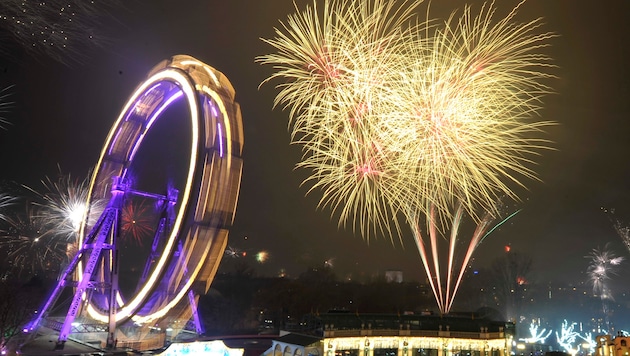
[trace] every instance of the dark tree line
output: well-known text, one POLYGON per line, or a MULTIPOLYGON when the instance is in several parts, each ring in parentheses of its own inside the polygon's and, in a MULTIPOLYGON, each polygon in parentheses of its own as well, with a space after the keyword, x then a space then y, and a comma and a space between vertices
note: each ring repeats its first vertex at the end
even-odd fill
MULTIPOLYGON (((272 332, 300 328, 305 316, 337 310, 355 313, 381 313, 400 314, 408 312, 437 312, 436 302, 429 286, 415 281, 399 283, 389 282, 383 277, 377 277, 363 283, 339 280, 332 269, 327 266, 309 268, 296 278, 282 278, 256 277, 252 268, 243 262, 234 272, 218 274, 214 281, 209 294, 200 299, 200 310, 208 335, 272 332)), ((456 296, 452 312, 478 312, 494 320, 511 321, 516 324, 518 334, 527 338, 530 320, 539 320, 541 327, 549 330, 558 328, 563 319, 590 321, 592 315, 598 315, 598 300, 591 295, 587 285, 572 285, 566 282, 549 282, 538 277, 534 272, 532 256, 511 251, 490 262, 487 267, 477 269, 469 268, 456 296)), ((618 316, 625 309, 620 299, 612 308, 618 316)))
POLYGON ((416 281, 402 283, 388 282, 383 278, 373 280, 368 283, 358 283, 347 281, 339 281, 331 268, 324 266, 308 269, 295 279, 281 278, 256 277, 252 271, 246 268, 239 268, 236 272, 218 275, 213 282, 210 292, 200 299, 199 308, 206 327, 206 334, 235 334, 269 332, 275 332, 279 329, 297 328, 305 315, 323 313, 333 310, 343 310, 352 312, 391 313, 418 312, 434 308, 435 301, 427 288, 416 281))
POLYGON ((23 340, 25 334, 21 331, 33 317, 35 312, 40 305, 46 289, 42 281, 36 277, 25 283, 21 283, 15 280, 5 279, 0 280, 0 350, 9 353, 17 349, 23 340))

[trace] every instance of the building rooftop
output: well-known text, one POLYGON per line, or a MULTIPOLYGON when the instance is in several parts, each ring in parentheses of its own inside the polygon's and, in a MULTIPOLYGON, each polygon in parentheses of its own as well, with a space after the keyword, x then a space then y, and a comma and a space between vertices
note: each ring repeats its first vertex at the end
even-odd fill
POLYGON ((310 315, 305 322, 305 328, 316 331, 316 334, 321 334, 325 330, 360 330, 369 329, 376 330, 380 329, 397 330, 401 329, 414 330, 436 331, 447 330, 461 332, 480 332, 483 327, 484 332, 503 332, 514 336, 515 328, 513 323, 504 321, 493 320, 475 313, 469 313, 442 315, 404 314, 370 314, 346 312, 334 312, 310 315))

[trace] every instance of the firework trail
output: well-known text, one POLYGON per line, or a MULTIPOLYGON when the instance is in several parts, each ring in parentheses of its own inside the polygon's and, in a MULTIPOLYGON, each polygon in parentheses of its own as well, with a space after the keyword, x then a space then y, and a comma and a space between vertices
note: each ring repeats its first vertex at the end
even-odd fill
POLYGON ((0 30, 6 31, 12 40, 27 52, 38 55, 45 55, 59 62, 67 64, 84 60, 86 51, 90 48, 102 45, 106 39, 96 29, 102 26, 104 15, 109 15, 109 10, 119 5, 116 0, 98 0, 94 1, 72 0, 50 0, 46 1, 32 0, 3 0, 0 4, 0 30))
POLYGON ((630 226, 624 225, 626 224, 621 223, 621 221, 615 221, 614 226, 615 230, 628 250, 629 252, 630 250, 630 226))
POLYGON ((258 57, 258 63, 274 66, 275 71, 265 82, 282 79, 274 104, 289 110, 289 127, 292 143, 303 146, 304 156, 297 166, 313 172, 303 183, 310 186, 308 193, 322 191, 319 208, 330 207, 342 227, 349 224, 368 240, 372 234, 401 235, 401 225, 411 227, 426 273, 435 281, 434 292, 441 311, 448 312, 462 276, 455 273, 455 248, 460 240, 458 230, 464 216, 471 216, 478 226, 464 251, 464 266, 500 212, 500 197, 518 198, 510 186, 523 184, 521 178, 537 178, 529 166, 533 157, 549 143, 540 137, 543 128, 553 123, 533 119, 540 106, 541 97, 552 90, 543 83, 549 78, 550 59, 541 52, 553 34, 537 32, 541 24, 539 19, 523 24, 513 23, 519 6, 495 23, 493 6, 484 5, 475 17, 467 6, 459 18, 455 13, 440 25, 435 21, 420 21, 412 15, 420 2, 376 0, 330 0, 290 16, 281 29, 276 29, 276 39, 262 39, 276 49, 276 53, 258 57), (444 260, 438 258, 438 242, 449 228, 448 257, 444 260))
POLYGON ((1 221, 6 219, 5 210, 16 202, 17 198, 11 195, 4 193, 0 193, 0 221, 1 221))
POLYGON ((8 86, 0 90, 0 129, 6 129, 6 126, 12 123, 7 119, 5 115, 10 112, 13 107, 13 102, 9 101, 9 98, 12 94, 10 90, 14 86, 8 86))
POLYGON ((619 219, 613 216, 615 213, 615 209, 607 209, 602 206, 602 211, 605 213, 610 213, 609 218, 611 221, 616 232, 628 250, 630 252, 630 226, 619 219))
MULTIPOLYGON (((460 230, 464 217, 464 209, 460 204, 450 226, 450 235, 441 234, 434 213, 429 216, 428 239, 423 237, 419 223, 412 225, 415 240, 425 271, 429 277, 429 283, 441 312, 447 313, 453 305, 455 297, 463 279, 466 268, 472 260, 474 252, 487 236, 497 228, 516 215, 519 211, 510 214, 502 220, 495 224, 499 217, 487 212, 477 224, 470 238, 463 239, 460 230)), ((421 221, 420 217, 415 221, 421 221)))

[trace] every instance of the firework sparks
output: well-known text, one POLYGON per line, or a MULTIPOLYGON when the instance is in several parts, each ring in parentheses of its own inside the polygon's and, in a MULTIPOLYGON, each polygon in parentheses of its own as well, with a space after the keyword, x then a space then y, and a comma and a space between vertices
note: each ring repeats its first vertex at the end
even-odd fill
POLYGON ((620 221, 616 221, 614 225, 615 230, 628 250, 629 252, 630 250, 630 226, 625 225, 620 221))
POLYGON ((384 186, 397 178, 396 173, 387 171, 381 139, 370 125, 379 115, 373 105, 391 89, 386 80, 399 65, 405 65, 401 58, 406 37, 401 35, 403 24, 411 20, 411 15, 420 2, 405 1, 397 8, 394 2, 379 0, 373 2, 343 1, 326 1, 321 9, 315 4, 303 12, 290 16, 283 30, 276 29, 277 38, 265 41, 277 49, 278 53, 257 58, 261 64, 271 64, 278 70, 268 80, 285 78, 289 81, 281 85, 274 104, 290 108, 289 121, 292 126, 292 141, 304 146, 309 153, 298 166, 313 171, 313 175, 305 183, 312 183, 311 191, 320 189, 324 192, 320 203, 320 207, 329 206, 340 215, 339 224, 343 225, 350 220, 366 238, 373 232, 385 232, 398 231, 398 222, 393 218, 396 214, 395 208, 383 198, 384 186))
POLYGON ((393 151, 401 152, 399 165, 403 167, 408 179, 402 180, 415 185, 405 190, 418 193, 416 208, 426 214, 435 209, 437 217, 452 219, 452 208, 462 204, 466 212, 479 221, 478 211, 498 214, 496 202, 504 196, 518 199, 510 184, 522 185, 520 178, 536 178, 535 174, 528 166, 539 150, 546 148, 548 142, 537 137, 545 127, 554 124, 547 121, 532 120, 532 116, 538 111, 541 97, 552 90, 543 81, 551 76, 543 71, 551 66, 548 58, 538 52, 554 34, 536 32, 540 24, 539 19, 522 25, 512 24, 517 8, 506 17, 493 24, 494 7, 484 5, 476 17, 469 6, 458 19, 454 14, 442 25, 418 34, 428 45, 423 46, 419 39, 410 51, 417 51, 408 71, 400 72, 400 82, 408 83, 397 87, 391 120, 396 122, 397 129, 392 131, 393 151))
POLYGON ((39 191, 33 188, 25 186, 25 188, 34 193, 39 200, 33 203, 41 208, 37 212, 44 223, 49 226, 48 233, 64 237, 69 242, 74 242, 78 235, 80 229, 83 222, 88 215, 91 217, 90 221, 95 221, 98 216, 102 213, 105 205, 103 202, 96 202, 89 206, 87 202, 89 186, 89 178, 81 180, 74 178, 69 174, 65 175, 60 172, 56 181, 48 177, 42 180, 43 190, 39 191))
POLYGON ((593 249, 591 253, 585 257, 591 260, 587 271, 590 283, 593 285, 593 293, 600 296, 601 299, 609 299, 614 300, 608 287, 608 281, 610 280, 612 275, 616 273, 616 268, 623 262, 624 258, 615 255, 607 244, 604 249, 593 249))
POLYGON ((5 261, 7 270, 19 278, 25 276, 33 276, 40 272, 58 271, 61 263, 65 257, 66 242, 50 234, 45 220, 39 217, 36 206, 26 202, 24 210, 7 216, 3 219, 4 223, 0 231, 0 250, 7 256, 5 261))
POLYGON ((510 186, 523 184, 520 178, 537 178, 529 166, 533 156, 550 143, 538 137, 544 128, 552 123, 532 119, 540 107, 541 98, 552 90, 543 82, 549 78, 550 59, 540 51, 555 34, 538 32, 540 19, 522 24, 513 23, 520 4, 504 18, 495 22, 493 5, 484 5, 475 17, 468 6, 458 18, 455 12, 440 26, 416 20, 412 15, 419 2, 402 1, 400 7, 388 0, 340 0, 326 2, 319 13, 317 3, 290 17, 274 39, 262 40, 277 49, 278 53, 257 57, 260 64, 272 64, 277 71, 265 81, 284 80, 274 103, 288 109, 292 143, 303 145, 304 157, 296 166, 313 172, 303 183, 311 185, 308 192, 322 191, 319 207, 330 207, 333 215, 338 214, 340 227, 349 223, 368 240, 373 233, 400 234, 403 222, 411 227, 426 272, 435 283, 434 292, 441 311, 448 312, 461 277, 453 274, 455 250, 461 220, 468 214, 478 225, 465 252, 464 267, 496 217, 500 216, 499 199, 504 196, 519 199, 510 186), (451 230, 448 257, 443 262, 438 256, 437 239, 447 228, 451 230), (447 286, 443 293, 441 275, 444 270, 447 286))
POLYGON ((270 257, 270 255, 268 251, 259 251, 256 255, 256 260, 257 262, 262 264, 266 262, 267 262, 270 257))
POLYGON ((5 220, 6 216, 4 212, 6 208, 12 205, 16 202, 17 198, 11 195, 4 193, 0 193, 0 220, 5 220))
POLYGON ((615 209, 607 209, 602 206, 602 211, 605 213, 610 214, 609 217, 612 223, 615 230, 628 250, 630 252, 630 226, 619 219, 613 216, 615 215, 615 209))
POLYGON ((602 303, 603 327, 605 332, 610 332, 610 322, 609 317, 610 313, 609 306, 609 301, 615 301, 608 283, 611 279, 612 275, 616 274, 618 266, 623 262, 624 258, 615 255, 607 244, 604 249, 593 249, 591 253, 585 257, 591 260, 587 270, 589 281, 593 286, 593 292, 595 296, 599 296, 602 303))
POLYGON ((335 258, 333 257, 334 258, 330 258, 324 261, 324 266, 329 268, 333 268, 335 263, 335 258))
POLYGON ((13 102, 9 101, 9 98, 12 94, 10 90, 14 86, 9 86, 0 90, 0 129, 6 129, 6 125, 12 124, 5 115, 10 112, 13 107, 13 102))
POLYGON ((55 60, 65 64, 83 59, 88 48, 100 45, 104 42, 103 36, 96 30, 99 26, 104 14, 108 14, 108 10, 114 7, 118 1, 92 1, 70 0, 50 0, 45 2, 32 0, 5 0, 0 3, 0 27, 4 28, 25 51, 35 54, 44 54, 55 60))
MULTIPOLYGON (((428 238, 423 238, 420 225, 415 223, 413 232, 415 240, 425 271, 430 278, 429 282, 439 307, 443 313, 447 313, 451 308, 467 267, 472 260, 474 252, 487 236, 497 228, 516 215, 519 211, 512 213, 496 224, 497 217, 488 212, 483 217, 468 240, 461 238, 460 228, 464 218, 464 208, 460 204, 450 226, 450 233, 448 237, 441 234, 434 213, 429 218, 428 238), (441 240, 446 240, 447 248, 447 254, 441 253, 441 240), (460 253, 457 248, 462 245, 465 249, 462 256, 457 257, 460 253), (446 256, 446 263, 441 259, 446 256)), ((498 204, 503 210, 507 208, 502 204, 498 204)), ((500 212, 502 216, 506 214, 500 212)))
POLYGON ((142 242, 146 237, 151 237, 155 230, 154 226, 155 222, 154 216, 150 215, 151 211, 144 200, 137 201, 133 199, 128 199, 124 205, 122 210, 121 227, 122 236, 123 240, 131 240, 139 246, 143 246, 142 242))
POLYGON ((242 251, 239 249, 231 246, 227 246, 225 250, 225 255, 232 258, 237 258, 244 257, 246 256, 246 252, 242 251))

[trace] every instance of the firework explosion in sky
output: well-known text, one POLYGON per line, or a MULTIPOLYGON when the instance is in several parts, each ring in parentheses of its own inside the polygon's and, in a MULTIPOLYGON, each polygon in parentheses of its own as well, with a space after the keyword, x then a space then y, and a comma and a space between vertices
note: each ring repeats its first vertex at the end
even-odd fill
POLYGON ((87 205, 88 180, 77 179, 62 173, 60 169, 57 178, 46 177, 40 182, 41 186, 37 188, 25 186, 14 195, 3 194, 0 201, 4 205, 0 209, 6 210, 7 206, 19 204, 24 208, 0 215, 0 250, 8 257, 5 262, 11 266, 11 270, 19 275, 35 275, 47 270, 58 270, 66 257, 71 257, 76 249, 76 241, 81 224, 86 214, 98 216, 105 206, 96 201, 89 210, 87 205))
POLYGON ((312 186, 309 191, 322 191, 320 206, 328 206, 339 215, 339 225, 350 224, 369 240, 371 232, 400 235, 400 225, 408 223, 411 227, 424 265, 441 312, 448 313, 465 269, 492 222, 500 216, 501 196, 517 199, 510 183, 521 185, 521 177, 536 178, 529 165, 537 151, 546 148, 546 140, 538 136, 551 123, 537 119, 541 97, 552 90, 543 81, 554 76, 546 72, 553 66, 542 51, 553 34, 538 31, 540 19, 522 24, 513 22, 518 7, 501 20, 495 21, 493 7, 485 4, 477 15, 467 6, 459 18, 454 12, 444 24, 416 21, 406 28, 417 2, 398 8, 391 1, 330 1, 318 10, 317 3, 290 17, 274 39, 264 40, 279 52, 257 58, 262 64, 273 65, 276 72, 267 80, 282 79, 275 104, 288 108, 292 142, 303 146, 305 154, 298 166, 312 171, 305 183, 312 186), (462 261, 455 262, 457 240, 461 239, 458 229, 466 213, 478 223, 462 261), (450 228, 448 253, 442 260, 438 239, 445 228, 450 228), (405 221, 398 221, 401 212, 405 221))
MULTIPOLYGON (((98 29, 102 26, 103 15, 116 6, 116 1, 51 0, 45 2, 33 0, 4 0, 0 5, 0 28, 4 28, 13 40, 17 44, 24 50, 35 55, 43 55, 66 64, 75 63, 85 59, 86 48, 102 45, 106 40, 98 29)), ((11 56, 10 52, 4 54, 11 56)))
MULTIPOLYGON (((59 164, 76 178, 85 178, 99 156, 104 138, 129 94, 154 64, 177 53, 190 54, 222 71, 232 81, 243 113, 245 142, 243 178, 237 212, 229 244, 234 251, 248 252, 246 258, 223 258, 227 262, 248 262, 259 275, 296 277, 308 267, 321 265, 334 255, 334 273, 364 282, 389 270, 403 271, 405 280, 427 281, 407 219, 392 207, 365 206, 367 194, 377 197, 377 184, 395 173, 392 150, 413 141, 411 135, 453 133, 457 125, 478 139, 485 128, 448 120, 445 115, 421 122, 425 125, 395 132, 400 142, 382 135, 391 127, 367 127, 377 109, 395 111, 401 127, 413 102, 420 115, 428 115, 427 104, 446 112, 457 109, 462 119, 468 111, 446 105, 455 93, 474 110, 479 109, 469 91, 457 92, 457 85, 482 85, 484 76, 458 71, 455 57, 439 52, 474 33, 475 19, 491 10, 482 0, 414 3, 401 1, 385 14, 385 7, 379 13, 393 20, 386 24, 360 14, 346 26, 381 28, 341 56, 329 44, 318 62, 311 57, 297 58, 295 63, 320 63, 303 71, 318 86, 323 76, 346 78, 354 74, 364 91, 304 90, 303 105, 310 105, 316 97, 329 96, 311 109, 313 114, 326 113, 327 105, 337 105, 338 116, 321 116, 321 126, 344 134, 338 139, 331 134, 318 151, 314 145, 322 138, 317 126, 307 126, 311 116, 295 112, 287 135, 287 114, 300 103, 278 102, 274 85, 291 85, 279 75, 260 88, 260 83, 279 72, 271 65, 262 65, 254 59, 272 52, 270 44, 259 39, 276 39, 275 26, 288 35, 279 20, 288 25, 287 15, 298 17, 314 0, 259 2, 235 0, 229 2, 192 0, 185 6, 173 6, 173 1, 154 0, 149 7, 146 2, 93 1, 73 13, 81 30, 64 29, 78 35, 67 47, 36 47, 29 38, 16 36, 16 22, 0 19, 0 88, 6 88, 0 126, 0 163, 3 183, 12 182, 41 190, 41 177, 56 177, 59 164), (437 87, 429 73, 397 68, 422 55, 428 63, 443 63, 432 72, 443 79, 437 87), (342 188, 334 177, 308 178, 323 162, 329 165, 322 173, 340 172, 348 184, 342 188), (356 205, 338 206, 341 188, 356 192, 356 205), (390 94, 399 98, 386 108, 373 96, 390 94), (261 265, 254 260, 258 251, 268 251, 272 258, 261 265), (415 48, 394 40, 399 36, 414 36, 415 48), (381 221, 382 230, 374 222, 395 212, 399 223, 381 221), (373 221, 363 221, 353 212, 367 209, 373 221), (327 188, 327 208, 314 210, 327 188), (348 228, 338 228, 336 222, 344 211, 348 228), (350 59, 349 72, 334 65, 350 59), (369 241, 361 239, 361 226, 368 227, 369 241), (347 142, 343 156, 333 157, 326 152, 339 152, 347 142), (463 33, 459 20, 464 20, 471 32, 463 33), (464 19, 469 4, 472 23, 464 19), (401 51, 409 51, 408 58, 398 58, 401 51), (414 10, 394 14, 394 8, 414 10), (378 61, 398 63, 390 68, 378 61), (335 209, 335 222, 330 221, 330 211, 335 209), (304 128, 292 138, 294 127, 304 128), (91 17, 93 10, 106 16, 91 17), (378 37, 392 39, 377 44, 378 37), (352 170, 360 179, 349 177, 352 170), (415 101, 404 99, 417 94, 415 101), (339 165, 346 160, 347 170, 339 165)), ((435 208, 445 214, 436 235, 438 242, 449 236, 460 202, 473 205, 464 211, 456 241, 469 242, 487 209, 502 199, 508 208, 492 215, 491 228, 515 211, 520 212, 498 228, 476 249, 470 265, 482 275, 509 243, 513 251, 533 256, 534 281, 584 282, 589 260, 584 258, 592 249, 611 241, 611 249, 627 257, 627 250, 600 206, 616 207, 615 219, 629 222, 630 168, 625 163, 628 150, 628 72, 626 46, 630 32, 630 2, 613 0, 600 7, 584 2, 533 0, 497 1, 489 30, 518 10, 506 26, 524 26, 536 21, 532 34, 558 33, 535 52, 551 57, 558 68, 537 68, 538 73, 558 75, 549 82, 557 93, 531 105, 540 107, 540 120, 558 121, 559 125, 538 127, 549 133, 528 132, 524 137, 551 139, 555 150, 530 149, 541 156, 523 155, 533 162, 510 161, 516 167, 523 165, 532 171, 509 173, 529 189, 524 189, 501 173, 495 178, 524 200, 513 204, 511 196, 491 185, 485 192, 494 192, 483 199, 483 182, 493 182, 489 176, 480 177, 469 197, 455 184, 452 192, 429 189, 452 182, 437 169, 425 170, 435 163, 450 168, 434 144, 435 160, 423 162, 425 183, 392 180, 392 185, 428 190, 435 208)), ((47 1, 49 9, 24 16, 41 21, 30 28, 44 30, 47 23, 67 26, 58 15, 60 1, 47 1)), ((416 201, 410 208, 418 212, 417 226, 429 240, 425 214, 432 210, 416 201)), ((32 8, 34 2, 0 1, 0 15, 9 16, 22 6, 32 8)), ((462 161, 456 141, 467 135, 459 135, 441 149, 462 161)), ((26 210, 20 200, 0 212, 8 217, 26 210)), ((353 33, 340 31, 331 41, 352 40, 353 33)), ((610 285, 625 275, 630 264, 624 263, 610 285)), ((175 150, 165 152, 158 162, 181 155, 175 150)), ((544 88, 524 90, 542 99, 544 88)), ((407 156, 394 156, 399 162, 418 154, 419 146, 407 156)), ((509 102, 480 103, 489 110, 509 102)), ((229 271, 235 263, 221 264, 220 271, 229 271)), ((157 135, 156 141, 166 142, 172 137, 157 135)), ((343 26, 331 18, 326 26, 343 26)), ((392 189, 389 199, 403 194, 392 189)), ((317 1, 320 15, 325 1, 317 1)), ((485 74, 492 66, 480 67, 485 74)), ((525 111, 518 121, 528 119, 525 111)), ((73 8, 79 1, 67 1, 73 8)), ((546 142, 530 142, 545 147, 546 142)))
POLYGON ((615 300, 610 287, 610 282, 613 276, 617 274, 619 269, 620 264, 624 261, 624 257, 618 256, 612 251, 609 244, 602 249, 598 248, 593 249, 590 254, 585 257, 591 260, 587 270, 587 274, 589 278, 589 282, 593 288, 593 295, 601 299, 602 307, 601 314, 603 321, 603 326, 604 330, 597 330, 601 333, 609 333, 613 331, 610 321, 610 308, 609 304, 615 300))
POLYGON ((590 283, 593 285, 593 293, 603 299, 614 299, 608 288, 608 282, 617 271, 618 267, 623 261, 625 257, 618 256, 607 246, 603 249, 596 248, 592 250, 591 254, 587 256, 591 261, 588 268, 588 274, 590 283))
MULTIPOLYGON (((91 221, 96 221, 106 206, 105 202, 95 201, 87 208, 89 182, 89 177, 82 180, 73 177, 69 174, 63 174, 60 169, 57 178, 44 177, 39 188, 24 186, 23 196, 0 194, 0 201, 0 250, 7 254, 12 269, 26 275, 34 275, 50 267, 53 261, 62 261, 64 254, 71 258, 77 250, 77 240, 83 219, 88 213, 91 221), (18 203, 25 205, 26 209, 14 211, 10 208, 18 203)), ((129 199, 121 211, 121 235, 123 246, 142 246, 153 238, 156 215, 153 208, 146 205, 144 201, 129 199)))
POLYGON ((151 241, 155 232, 154 227, 156 224, 155 214, 151 214, 153 210, 145 201, 141 200, 140 201, 129 199, 123 207, 122 214, 122 222, 121 226, 122 232, 121 236, 124 241, 129 241, 139 246, 143 246, 143 241, 151 241))
POLYGON ((3 269, 6 273, 5 278, 9 275, 20 278, 25 278, 33 276, 44 271, 49 271, 57 273, 66 257, 65 253, 68 242, 63 239, 57 238, 50 229, 45 219, 38 217, 37 208, 29 202, 24 202, 21 210, 16 210, 10 215, 4 217, 0 231, 0 251, 7 257, 3 262, 3 269))
POLYGON ((73 242, 77 239, 81 226, 86 214, 90 214, 92 219, 99 217, 105 206, 105 202, 96 202, 88 209, 87 203, 88 199, 89 180, 85 178, 80 179, 72 177, 70 174, 63 174, 59 168, 59 173, 57 178, 45 177, 41 182, 41 187, 37 188, 29 187, 24 187, 35 195, 35 199, 32 203, 38 206, 39 210, 38 217, 44 220, 47 226, 50 226, 50 231, 54 231, 56 235, 63 236, 69 242, 73 242))

